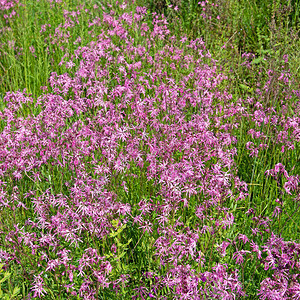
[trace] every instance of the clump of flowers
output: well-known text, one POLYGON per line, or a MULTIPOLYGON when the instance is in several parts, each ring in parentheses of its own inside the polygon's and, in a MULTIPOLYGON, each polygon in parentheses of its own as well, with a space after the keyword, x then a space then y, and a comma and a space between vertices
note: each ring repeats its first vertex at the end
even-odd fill
MULTIPOLYGON (((284 203, 285 194, 297 200, 299 177, 291 174, 293 170, 276 161, 275 167, 264 170, 264 174, 273 178, 280 192, 273 220, 263 210, 249 202, 249 185, 240 177, 237 162, 241 142, 248 159, 257 159, 270 148, 289 153, 295 149, 300 123, 299 111, 292 117, 283 102, 300 92, 283 89, 280 110, 271 100, 266 104, 262 101, 269 97, 272 72, 267 73, 270 79, 257 94, 258 98, 236 99, 221 86, 228 77, 218 71, 217 63, 211 56, 202 39, 188 40, 185 36, 178 39, 172 35, 165 17, 154 14, 151 25, 146 19, 147 9, 138 6, 133 13, 126 5, 117 3, 115 10, 103 11, 101 17, 91 15, 88 24, 93 41, 86 45, 79 36, 72 36, 73 27, 80 26, 79 17, 83 7, 74 12, 64 11, 65 23, 55 28, 45 24, 41 29, 49 42, 64 48, 73 38, 77 47, 74 53, 66 52, 58 65, 66 68, 63 73, 52 72, 49 78, 49 88, 43 87, 43 94, 36 98, 24 91, 7 92, 3 99, 5 106, 0 115, 4 124, 0 136, 0 203, 1 229, 0 258, 7 266, 18 265, 31 284, 29 296, 46 299, 51 293, 64 297, 76 296, 85 299, 97 299, 103 293, 109 297, 119 297, 123 295, 137 299, 168 297, 174 299, 235 299, 248 296, 245 276, 252 276, 251 266, 256 265, 262 273, 256 295, 263 299, 273 299, 278 296, 296 298, 299 293, 299 243, 286 241, 272 231, 273 224, 285 210, 284 203), (249 124, 246 141, 240 141, 237 134, 245 123, 249 124), (239 226, 246 217, 251 227, 240 233, 239 226), (238 213, 241 206, 246 213, 238 213)), ((289 73, 284 73, 277 80, 284 83, 289 80, 289 73)), ((251 55, 243 55, 247 58, 246 68, 250 68, 251 55)), ((31 45, 29 51, 34 55, 39 55, 31 45)))
POLYGON ((16 10, 13 8, 19 4, 19 0, 0 0, 0 13, 3 14, 3 17, 6 21, 8 24, 8 19, 10 19, 14 16, 16 15, 16 10))

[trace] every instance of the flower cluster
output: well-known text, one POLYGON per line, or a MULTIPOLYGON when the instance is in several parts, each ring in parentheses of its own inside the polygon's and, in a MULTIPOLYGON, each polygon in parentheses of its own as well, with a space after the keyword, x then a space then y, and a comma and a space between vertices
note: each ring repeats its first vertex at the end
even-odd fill
MULTIPOLYGON (((236 100, 224 87, 227 77, 221 72, 201 38, 190 40, 173 36, 164 17, 154 14, 152 22, 147 22, 145 8, 137 6, 134 12, 122 4, 117 4, 115 9, 104 10, 100 16, 95 16, 82 6, 76 11, 64 11, 64 22, 55 28, 49 24, 42 25, 40 32, 49 44, 56 44, 63 51, 72 40, 77 49, 73 53, 66 51, 58 64, 64 72, 53 71, 50 75, 48 87, 42 87, 43 95, 36 97, 24 91, 7 91, 3 99, 4 107, 0 112, 2 130, 0 134, 0 203, 1 241, 0 258, 8 267, 16 264, 22 267, 25 276, 31 283, 30 296, 46 299, 54 291, 60 295, 94 299, 104 292, 111 298, 127 292, 126 296, 136 299, 235 299, 248 296, 246 276, 254 276, 249 261, 261 272, 256 292, 259 299, 299 299, 299 263, 300 245, 293 241, 284 241, 274 224, 286 210, 284 199, 295 198, 299 190, 299 176, 293 174, 292 166, 285 166, 272 158, 272 167, 264 168, 264 180, 274 180, 279 192, 276 206, 268 214, 248 201, 253 188, 245 182, 255 169, 245 175, 240 173, 238 159, 241 148, 246 158, 256 167, 257 161, 280 148, 279 153, 293 154, 300 130, 300 109, 291 113, 285 102, 293 97, 297 99, 295 106, 299 108, 299 91, 284 88, 273 97, 271 93, 274 79, 284 86, 290 81, 289 72, 276 76, 268 71, 266 84, 252 97, 236 100), (73 29, 81 26, 80 19, 83 13, 90 15, 88 25, 93 41, 85 45, 80 35, 72 36, 73 29), (244 224, 244 217, 249 221, 250 226, 241 232, 238 224, 244 224), (246 138, 242 141, 237 134, 247 125, 246 138)), ((0 1, 0 6, 10 9, 15 1, 0 1)), ((255 56, 245 54, 247 70, 251 68, 249 61, 255 56)), ((34 57, 39 54, 31 45, 29 50, 34 57)))

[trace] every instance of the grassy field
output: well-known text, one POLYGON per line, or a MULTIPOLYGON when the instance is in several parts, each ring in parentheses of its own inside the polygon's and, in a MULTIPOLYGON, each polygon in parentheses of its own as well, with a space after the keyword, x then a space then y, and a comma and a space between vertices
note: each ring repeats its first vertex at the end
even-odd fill
POLYGON ((300 5, 297 0, 217 0, 213 1, 175 0, 141 0, 124 2, 108 0, 0 0, 0 288, 0 299, 212 299, 300 300, 300 60, 299 23, 300 5))

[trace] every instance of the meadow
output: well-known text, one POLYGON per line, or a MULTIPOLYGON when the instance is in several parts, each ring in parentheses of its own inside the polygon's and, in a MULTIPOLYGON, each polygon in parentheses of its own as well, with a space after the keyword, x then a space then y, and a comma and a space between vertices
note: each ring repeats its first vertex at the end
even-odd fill
POLYGON ((103 0, 0 0, 0 299, 87 299, 161 299, 231 300, 235 299, 300 300, 300 58, 299 25, 300 5, 297 0, 204 0, 148 0, 127 1, 103 0))

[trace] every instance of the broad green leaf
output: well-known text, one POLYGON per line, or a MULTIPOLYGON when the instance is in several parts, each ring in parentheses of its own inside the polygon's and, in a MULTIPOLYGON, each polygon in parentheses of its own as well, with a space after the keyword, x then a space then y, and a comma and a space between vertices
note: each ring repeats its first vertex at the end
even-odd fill
POLYGON ((263 61, 264 61, 264 57, 259 57, 255 59, 250 63, 254 64, 258 64, 263 61))

